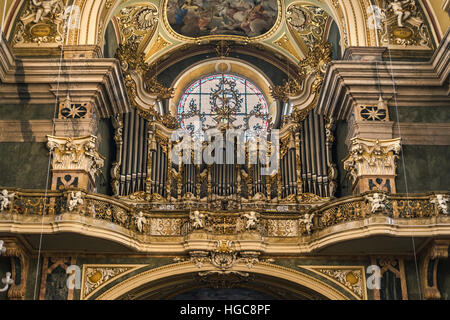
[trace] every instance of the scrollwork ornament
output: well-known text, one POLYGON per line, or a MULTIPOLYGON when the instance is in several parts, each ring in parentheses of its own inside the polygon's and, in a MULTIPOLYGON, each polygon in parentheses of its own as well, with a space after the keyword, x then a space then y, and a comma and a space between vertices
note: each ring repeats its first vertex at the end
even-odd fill
POLYGON ((41 44, 42 43, 50 43, 61 44, 63 40, 63 35, 66 21, 65 4, 64 0, 27 0, 23 12, 18 21, 14 37, 14 45, 21 45, 31 43, 41 44))

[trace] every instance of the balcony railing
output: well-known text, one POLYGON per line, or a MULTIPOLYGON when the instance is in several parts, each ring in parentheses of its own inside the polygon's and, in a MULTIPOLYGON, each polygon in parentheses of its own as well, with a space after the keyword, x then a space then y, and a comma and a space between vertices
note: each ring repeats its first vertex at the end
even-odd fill
POLYGON ((411 220, 422 224, 431 223, 433 218, 448 217, 447 204, 450 193, 406 194, 388 194, 373 192, 339 199, 317 206, 303 207, 299 210, 286 207, 286 211, 274 210, 270 208, 263 210, 247 209, 228 211, 209 211, 181 204, 149 209, 144 205, 135 205, 107 196, 75 190, 53 191, 46 192, 29 190, 7 189, 7 195, 0 196, 0 204, 4 207, 0 214, 0 221, 19 221, 23 223, 37 223, 42 221, 42 216, 51 218, 51 221, 68 220, 75 220, 85 223, 96 221, 103 221, 123 228, 127 231, 137 235, 164 236, 186 236, 196 231, 213 234, 230 235, 251 232, 267 237, 310 237, 315 233, 337 225, 366 219, 371 217, 382 216, 395 220, 402 220, 404 224, 411 220), (196 211, 203 216, 202 228, 193 228, 192 211, 196 211), (248 225, 248 213, 256 214, 255 224, 248 225))

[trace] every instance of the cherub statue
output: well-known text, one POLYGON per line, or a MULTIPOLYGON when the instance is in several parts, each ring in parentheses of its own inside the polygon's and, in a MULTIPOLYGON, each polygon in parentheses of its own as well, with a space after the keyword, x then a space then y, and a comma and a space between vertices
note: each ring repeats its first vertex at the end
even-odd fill
POLYGON ((4 241, 2 240, 0 240, 0 256, 6 252, 6 248, 2 245, 4 245, 4 241))
POLYGON ((55 10, 59 0, 42 0, 40 1, 36 0, 32 0, 32 2, 36 8, 35 18, 34 23, 38 23, 40 21, 44 18, 48 16, 51 12, 55 10))
POLYGON ((201 213, 197 210, 196 210, 192 212, 191 212, 189 217, 193 224, 194 229, 200 229, 204 227, 204 221, 205 215, 201 213))
POLYGON ((70 195, 68 203, 68 207, 69 211, 73 211, 78 205, 82 205, 84 202, 82 198, 82 194, 81 191, 77 191, 77 192, 72 191, 70 195))
POLYGON ((143 212, 141 210, 135 217, 135 223, 139 232, 143 232, 143 225, 147 223, 147 219, 145 217, 143 212))
POLYGON ((448 214, 448 208, 447 201, 448 203, 448 198, 441 194, 437 194, 433 200, 430 201, 436 205, 441 213, 442 212, 444 214, 448 214))
POLYGON ((256 212, 252 211, 243 215, 247 220, 246 223, 246 228, 247 230, 255 228, 258 221, 258 216, 260 215, 256 212))
POLYGON ((399 27, 404 27, 404 22, 411 16, 411 12, 407 10, 403 9, 405 8, 403 7, 411 2, 411 0, 402 0, 404 1, 398 0, 392 0, 387 7, 387 10, 392 9, 394 13, 397 17, 397 23, 399 27))
POLYGON ((368 200, 371 207, 371 212, 374 213, 377 211, 382 210, 386 208, 385 203, 384 203, 386 199, 386 195, 378 193, 374 193, 372 196, 368 195, 365 196, 365 199, 368 200))
POLYGON ((5 210, 6 209, 10 206, 11 200, 14 196, 16 194, 8 194, 8 190, 4 189, 0 195, 0 212, 5 210))
POLYGON ((308 234, 311 234, 312 230, 313 223, 312 221, 314 216, 314 212, 313 214, 306 213, 300 221, 301 222, 305 224, 305 227, 308 234))

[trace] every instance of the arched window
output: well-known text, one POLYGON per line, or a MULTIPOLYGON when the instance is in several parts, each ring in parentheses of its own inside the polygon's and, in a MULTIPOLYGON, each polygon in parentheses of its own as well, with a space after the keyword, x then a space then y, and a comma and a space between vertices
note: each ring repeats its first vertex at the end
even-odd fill
POLYGON ((233 74, 212 74, 204 77, 195 81, 186 88, 178 104, 177 114, 181 127, 191 134, 195 138, 202 139, 204 130, 214 127, 219 123, 223 123, 227 124, 231 127, 243 129, 247 131, 247 137, 256 136, 260 136, 266 132, 270 125, 269 109, 267 101, 260 89, 247 79, 233 74))

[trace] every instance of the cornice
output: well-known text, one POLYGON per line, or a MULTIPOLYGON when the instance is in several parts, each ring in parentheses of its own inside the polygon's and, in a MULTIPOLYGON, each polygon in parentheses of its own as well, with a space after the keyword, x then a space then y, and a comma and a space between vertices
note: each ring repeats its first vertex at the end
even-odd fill
POLYGON ((329 66, 325 75, 322 88, 319 97, 317 112, 329 116, 333 116, 343 120, 349 118, 353 106, 357 104, 376 104, 381 94, 390 104, 394 103, 394 94, 397 106, 446 106, 450 104, 448 81, 450 70, 449 66, 450 56, 449 48, 450 44, 450 29, 437 50, 429 62, 383 61, 377 61, 381 53, 363 48, 358 56, 358 48, 352 48, 351 52, 347 52, 345 56, 349 58, 358 57, 358 60, 344 61, 332 61, 329 66), (371 55, 371 59, 364 60, 360 55, 371 55))
POLYGON ((5 104, 26 103, 33 104, 54 103, 57 96, 61 98, 66 97, 68 89, 73 102, 93 102, 101 117, 107 117, 131 111, 121 69, 118 60, 107 58, 88 58, 64 59, 52 58, 48 59, 40 58, 16 58, 3 37, 0 43, 0 103, 5 104))

